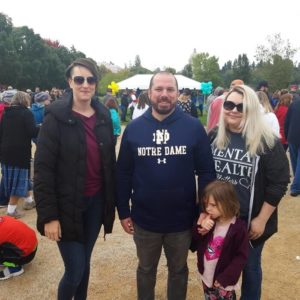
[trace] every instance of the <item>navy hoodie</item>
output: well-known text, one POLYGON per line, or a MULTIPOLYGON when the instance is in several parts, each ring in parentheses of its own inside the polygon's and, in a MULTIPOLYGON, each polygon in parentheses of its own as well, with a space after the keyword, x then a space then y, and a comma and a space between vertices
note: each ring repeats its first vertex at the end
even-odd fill
POLYGON ((207 134, 199 121, 184 113, 180 108, 176 107, 175 112, 162 121, 158 121, 154 118, 150 107, 141 117, 134 120, 126 127, 123 136, 117 163, 118 193, 117 206, 120 219, 131 217, 136 224, 148 231, 166 233, 183 231, 191 228, 194 220, 198 213, 196 202, 196 181, 195 175, 197 175, 199 191, 201 193, 206 185, 215 178, 214 164, 207 134), (131 207, 129 201, 131 198, 131 207))

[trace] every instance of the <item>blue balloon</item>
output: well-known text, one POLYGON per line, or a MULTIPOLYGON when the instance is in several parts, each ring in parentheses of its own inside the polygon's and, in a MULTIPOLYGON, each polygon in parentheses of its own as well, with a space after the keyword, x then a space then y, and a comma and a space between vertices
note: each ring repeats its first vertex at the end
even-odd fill
POLYGON ((203 82, 201 83, 201 87, 200 87, 202 91, 203 94, 206 95, 211 93, 212 91, 212 82, 210 81, 208 82, 203 82))

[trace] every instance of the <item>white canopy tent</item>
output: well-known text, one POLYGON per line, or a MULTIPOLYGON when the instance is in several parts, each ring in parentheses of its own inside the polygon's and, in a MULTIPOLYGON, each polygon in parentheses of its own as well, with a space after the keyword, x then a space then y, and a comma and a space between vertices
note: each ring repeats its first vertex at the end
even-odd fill
MULTIPOLYGON (((125 88, 131 89, 135 89, 140 88, 138 89, 145 90, 149 88, 149 86, 150 80, 153 75, 154 74, 139 74, 131 77, 122 81, 117 83, 120 89, 127 89, 125 88)), ((201 85, 201 83, 192 79, 189 78, 182 75, 175 75, 176 78, 178 82, 179 89, 187 88, 192 89, 200 89, 201 85)))

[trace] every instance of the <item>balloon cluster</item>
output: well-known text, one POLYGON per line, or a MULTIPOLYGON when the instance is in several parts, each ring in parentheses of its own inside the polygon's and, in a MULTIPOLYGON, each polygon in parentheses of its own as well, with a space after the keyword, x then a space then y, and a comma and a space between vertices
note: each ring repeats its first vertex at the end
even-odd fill
POLYGON ((212 90, 212 82, 210 81, 206 82, 202 82, 200 86, 200 90, 201 89, 203 94, 206 95, 211 94, 212 90))
POLYGON ((118 84, 116 84, 113 80, 108 86, 108 88, 112 90, 112 95, 117 95, 115 94, 119 91, 119 87, 118 84))

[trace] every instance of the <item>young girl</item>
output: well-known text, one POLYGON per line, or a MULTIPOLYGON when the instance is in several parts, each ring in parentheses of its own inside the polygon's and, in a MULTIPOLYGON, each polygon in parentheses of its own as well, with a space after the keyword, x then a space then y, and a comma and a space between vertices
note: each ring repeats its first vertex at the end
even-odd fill
POLYGON ((197 252, 198 260, 198 268, 203 284, 205 299, 228 299, 232 300, 236 299, 235 290, 238 288, 237 283, 241 273, 246 263, 248 255, 248 237, 246 225, 238 216, 240 207, 237 195, 231 183, 223 181, 216 180, 205 187, 202 206, 206 214, 201 214, 198 220, 197 225, 194 229, 194 237, 198 242, 197 252))

